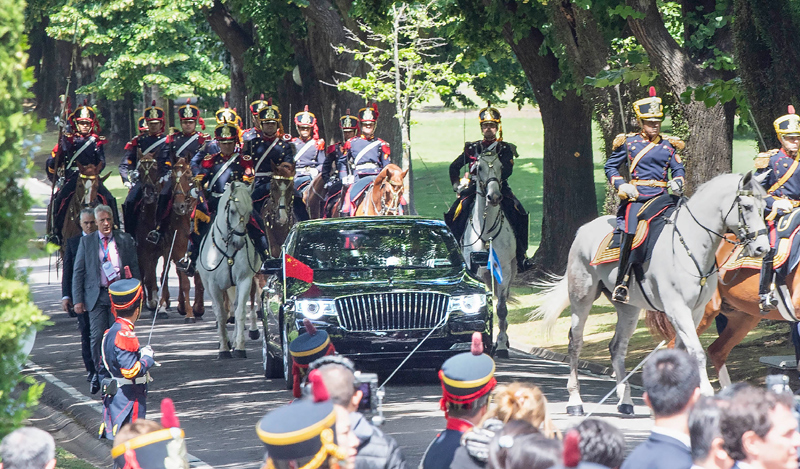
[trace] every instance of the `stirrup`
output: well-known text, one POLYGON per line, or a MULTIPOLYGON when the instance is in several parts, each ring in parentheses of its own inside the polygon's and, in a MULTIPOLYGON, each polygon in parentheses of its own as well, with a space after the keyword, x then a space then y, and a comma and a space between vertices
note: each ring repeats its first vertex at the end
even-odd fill
POLYGON ((629 294, 627 285, 622 284, 616 286, 612 294, 612 300, 622 303, 627 303, 629 299, 629 294))
POLYGON ((768 314, 770 312, 778 309, 779 300, 774 289, 766 293, 760 294, 759 307, 761 314, 764 315, 768 314))
POLYGON ((177 270, 185 273, 186 275, 191 276, 194 274, 194 267, 191 259, 188 255, 183 258, 179 260, 175 263, 177 270))
POLYGON ((158 244, 158 243, 161 239, 161 234, 157 229, 150 231, 147 235, 146 240, 151 243, 154 244, 158 244))

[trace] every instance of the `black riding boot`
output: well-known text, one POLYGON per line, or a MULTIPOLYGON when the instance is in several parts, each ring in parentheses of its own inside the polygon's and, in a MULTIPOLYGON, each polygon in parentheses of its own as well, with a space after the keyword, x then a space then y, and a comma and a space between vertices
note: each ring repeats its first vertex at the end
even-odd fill
POLYGON ((176 268, 190 277, 194 276, 196 272, 196 263, 202 240, 208 230, 209 224, 198 220, 197 223, 199 233, 195 232, 194 230, 190 231, 189 240, 187 247, 187 250, 183 258, 176 262, 176 268))
POLYGON ((612 299, 618 302, 625 303, 629 300, 628 288, 629 276, 631 268, 629 261, 633 239, 636 234, 621 232, 619 264, 618 273, 615 288, 612 295, 612 299))
POLYGON ((533 266, 532 259, 528 259, 526 256, 528 245, 528 236, 529 216, 528 212, 523 214, 518 214, 514 222, 513 229, 515 235, 516 249, 516 257, 518 264, 518 272, 524 272, 528 270, 533 266))
POLYGON ((147 237, 147 241, 153 244, 157 244, 163 236, 166 225, 164 221, 168 208, 171 197, 169 195, 161 194, 159 196, 156 213, 156 220, 158 224, 156 228, 148 233, 147 237))
POLYGON ((132 236, 135 236, 136 224, 136 219, 134 211, 135 201, 123 203, 124 231, 132 236))
POLYGON ((778 298, 776 297, 772 283, 774 274, 773 268, 775 249, 770 249, 767 255, 763 258, 760 276, 759 291, 759 306, 762 314, 768 314, 769 311, 777 309, 778 303, 778 298))
POLYGON ((309 216, 306 205, 303 203, 302 198, 295 194, 293 201, 293 208, 297 221, 304 221, 309 220, 310 216, 309 216))

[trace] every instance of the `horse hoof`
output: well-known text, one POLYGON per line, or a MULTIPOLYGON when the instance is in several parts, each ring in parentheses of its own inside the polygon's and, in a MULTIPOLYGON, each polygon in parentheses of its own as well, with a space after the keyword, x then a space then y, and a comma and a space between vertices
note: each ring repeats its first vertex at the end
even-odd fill
POLYGON ((157 319, 168 319, 169 317, 169 315, 165 312, 158 312, 157 315, 157 319))
POLYGON ((257 330, 250 330, 249 332, 249 336, 251 340, 258 340, 260 337, 259 331, 257 330))
POLYGON ((188 318, 188 317, 184 319, 184 323, 188 324, 197 322, 195 318, 188 318))
POLYGON ((235 324, 235 318, 232 316, 227 319, 227 324, 235 324))
POLYGON ((230 351, 223 351, 218 353, 218 359, 222 360, 225 359, 231 359, 234 357, 233 356, 230 351))
POLYGON ((575 416, 583 416, 584 414, 583 406, 581 405, 570 406, 568 405, 566 409, 568 415, 575 416))
POLYGON ((247 358, 245 350, 238 350, 238 349, 233 351, 233 358, 247 358))
POLYGON ((629 404, 621 404, 617 406, 617 408, 618 412, 625 415, 633 415, 634 413, 634 409, 633 405, 629 404))
POLYGON ((204 315, 205 311, 202 309, 194 309, 193 307, 193 313, 195 317, 199 319, 200 318, 204 315))

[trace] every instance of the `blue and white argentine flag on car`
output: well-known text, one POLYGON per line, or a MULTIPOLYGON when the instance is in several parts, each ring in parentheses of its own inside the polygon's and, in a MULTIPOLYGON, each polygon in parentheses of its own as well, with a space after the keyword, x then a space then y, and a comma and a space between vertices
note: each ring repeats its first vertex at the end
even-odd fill
POLYGON ((503 280, 503 276, 499 258, 496 252, 493 248, 493 246, 490 246, 489 255, 489 259, 487 267, 495 278, 498 284, 502 284, 503 280))

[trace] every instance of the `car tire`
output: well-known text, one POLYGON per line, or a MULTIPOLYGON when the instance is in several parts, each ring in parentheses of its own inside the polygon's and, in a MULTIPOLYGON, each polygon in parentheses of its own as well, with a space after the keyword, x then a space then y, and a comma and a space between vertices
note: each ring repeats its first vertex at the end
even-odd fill
POLYGON ((289 352, 289 345, 287 332, 285 327, 283 327, 282 338, 283 375, 285 380, 285 385, 287 390, 293 390, 293 381, 291 361, 292 359, 289 352))
POLYGON ((266 337, 266 333, 262 337, 262 364, 265 378, 269 379, 273 379, 282 377, 282 363, 275 358, 269 351, 268 343, 266 337))

